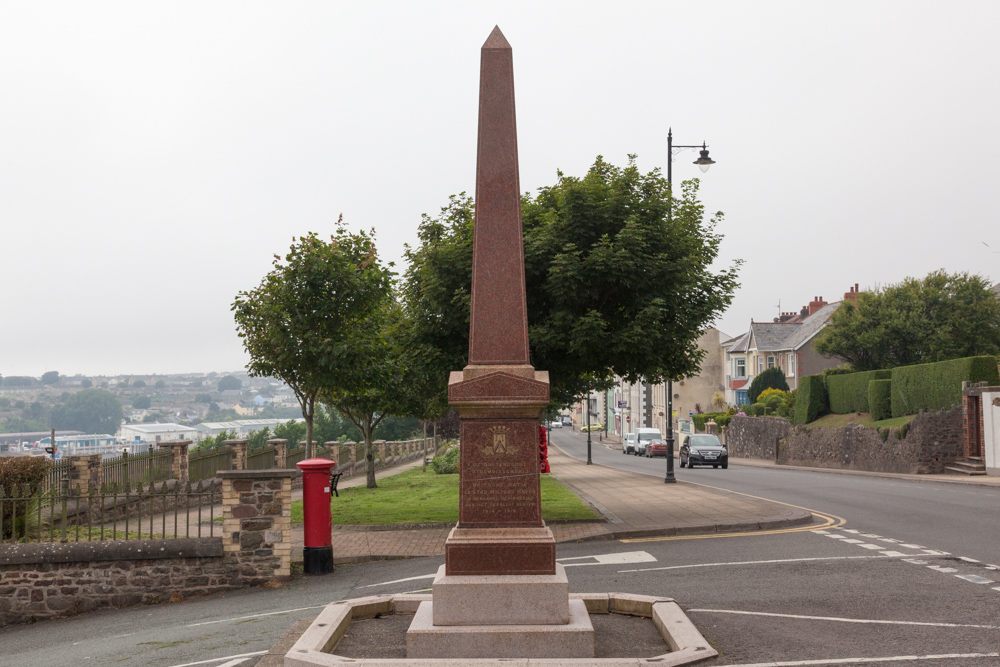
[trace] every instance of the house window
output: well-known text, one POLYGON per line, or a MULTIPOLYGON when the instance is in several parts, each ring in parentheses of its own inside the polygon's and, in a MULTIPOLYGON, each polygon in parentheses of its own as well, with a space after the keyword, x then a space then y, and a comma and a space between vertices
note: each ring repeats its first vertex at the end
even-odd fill
POLYGON ((764 369, 764 357, 762 356, 758 356, 758 374, 760 374, 764 369))
POLYGON ((741 406, 749 404, 748 391, 746 390, 737 390, 735 393, 735 398, 736 404, 741 406))
POLYGON ((769 355, 767 358, 767 369, 774 368, 776 364, 776 360, 774 356, 769 355))
POLYGON ((794 353, 789 353, 787 356, 788 359, 786 373, 787 376, 795 376, 795 357, 794 353))
POLYGON ((737 358, 735 361, 735 378, 746 378, 746 358, 737 358))

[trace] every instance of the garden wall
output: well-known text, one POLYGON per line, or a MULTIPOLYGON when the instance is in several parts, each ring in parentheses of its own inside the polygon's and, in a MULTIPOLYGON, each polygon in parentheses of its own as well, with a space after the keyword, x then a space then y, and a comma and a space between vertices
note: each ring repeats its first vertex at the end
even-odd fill
POLYGON ((734 417, 725 435, 730 457, 771 460, 783 465, 790 465, 876 472, 921 474, 943 473, 946 466, 964 457, 961 407, 941 412, 922 412, 913 419, 902 438, 897 435, 897 429, 884 429, 886 440, 878 429, 852 424, 839 428, 824 428, 799 425, 791 426, 787 420, 775 417, 734 417))
POLYGON ((790 426, 789 420, 778 417, 753 417, 734 415, 731 419, 725 431, 725 441, 730 457, 773 461, 777 460, 777 444, 779 439, 788 437, 790 426))

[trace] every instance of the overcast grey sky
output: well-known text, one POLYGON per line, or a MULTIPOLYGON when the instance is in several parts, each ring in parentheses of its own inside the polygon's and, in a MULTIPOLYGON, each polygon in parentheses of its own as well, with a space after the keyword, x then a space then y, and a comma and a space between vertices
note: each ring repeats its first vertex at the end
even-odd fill
MULTIPOLYGON (((672 125, 676 144, 708 143, 717 163, 701 180, 706 209, 725 211, 723 259, 743 258, 742 289, 717 326, 734 335, 782 310, 798 309, 818 294, 835 301, 852 285, 886 284, 941 268, 1000 279, 996 192, 1000 180, 997 29, 998 2, 575 2, 141 2, 0 3, 0 241, 3 275, 0 374, 157 373, 239 369, 246 361, 229 309, 236 292, 254 287, 296 234, 330 231, 340 212, 353 227, 376 228, 381 257, 398 261, 424 213, 436 213, 452 192, 474 191, 479 48, 497 23, 513 48, 522 191, 554 183, 557 169, 580 176, 599 154, 617 165, 636 152, 643 170, 666 166, 666 129, 672 125)), ((689 150, 675 158, 675 181, 701 175, 689 150)))

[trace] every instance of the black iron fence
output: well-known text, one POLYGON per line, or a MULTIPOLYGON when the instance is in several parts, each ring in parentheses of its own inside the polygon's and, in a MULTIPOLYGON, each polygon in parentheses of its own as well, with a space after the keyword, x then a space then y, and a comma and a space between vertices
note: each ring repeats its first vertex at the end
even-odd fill
POLYGON ((126 485, 147 484, 163 481, 171 477, 171 452, 166 450, 154 450, 139 454, 130 454, 124 451, 120 456, 104 458, 102 462, 102 483, 122 487, 126 485))
POLYGON ((87 492, 47 490, 42 487, 15 486, 11 488, 0 487, 0 544, 34 542, 66 542, 194 537, 211 537, 222 532, 216 518, 221 518, 221 508, 214 506, 221 503, 221 484, 212 483, 183 484, 164 482, 157 485, 136 485, 91 487, 87 492))
POLYGON ((189 479, 193 482, 203 481, 215 477, 218 470, 227 470, 231 468, 231 451, 224 447, 220 447, 189 453, 188 466, 189 479))

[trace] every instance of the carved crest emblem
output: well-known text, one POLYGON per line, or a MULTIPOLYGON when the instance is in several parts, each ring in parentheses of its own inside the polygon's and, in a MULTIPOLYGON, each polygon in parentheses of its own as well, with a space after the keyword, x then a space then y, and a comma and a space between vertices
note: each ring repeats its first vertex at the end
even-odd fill
POLYGON ((484 453, 489 456, 500 456, 505 455, 509 452, 511 444, 508 439, 511 429, 506 426, 497 426, 489 429, 491 440, 488 442, 484 453))

